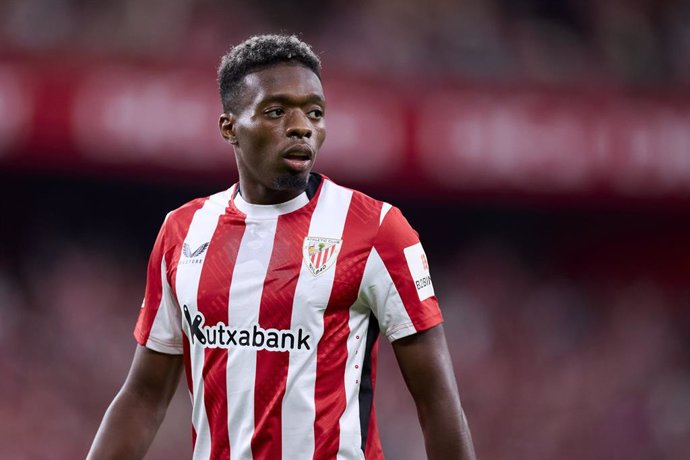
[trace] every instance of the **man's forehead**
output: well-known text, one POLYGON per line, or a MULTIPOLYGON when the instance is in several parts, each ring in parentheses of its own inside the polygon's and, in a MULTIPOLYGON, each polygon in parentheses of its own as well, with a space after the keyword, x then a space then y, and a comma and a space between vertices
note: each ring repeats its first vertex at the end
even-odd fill
POLYGON ((244 86, 247 91, 262 99, 277 94, 286 96, 293 95, 302 97, 311 96, 316 96, 323 99, 323 91, 320 79, 315 73, 308 68, 300 64, 295 64, 283 63, 264 68, 251 73, 244 77, 244 86))

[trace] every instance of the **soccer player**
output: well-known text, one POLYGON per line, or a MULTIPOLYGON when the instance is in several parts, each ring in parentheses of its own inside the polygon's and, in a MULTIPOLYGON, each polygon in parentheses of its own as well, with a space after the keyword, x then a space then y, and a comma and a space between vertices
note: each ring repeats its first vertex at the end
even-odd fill
POLYGON ((146 292, 134 333, 138 344, 128 377, 106 413, 91 448, 88 459, 142 459, 163 418, 180 377, 184 371, 192 400, 193 459, 257 459, 268 460, 383 459, 373 403, 378 332, 390 340, 406 383, 416 404, 429 459, 471 459, 475 457, 467 422, 462 409, 426 257, 417 235, 397 208, 341 186, 311 170, 325 136, 326 102, 320 79, 321 63, 308 45, 293 36, 265 35, 253 37, 234 47, 221 61, 218 77, 223 108, 219 122, 220 134, 234 149, 240 182, 210 197, 193 200, 167 215, 153 248, 148 267, 146 292))

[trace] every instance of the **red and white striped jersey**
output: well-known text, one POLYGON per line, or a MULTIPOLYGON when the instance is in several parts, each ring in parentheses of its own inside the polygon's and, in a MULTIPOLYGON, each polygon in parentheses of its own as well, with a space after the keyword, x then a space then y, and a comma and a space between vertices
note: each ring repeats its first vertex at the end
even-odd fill
POLYGON ((168 214, 156 241, 148 267, 146 293, 134 334, 139 344, 159 352, 184 355, 185 371, 192 402, 193 459, 383 459, 373 404, 378 331, 392 341, 439 324, 442 319, 419 238, 397 208, 338 185, 326 177, 312 174, 311 191, 279 205, 249 205, 237 192, 237 185, 207 198, 195 200, 168 214))

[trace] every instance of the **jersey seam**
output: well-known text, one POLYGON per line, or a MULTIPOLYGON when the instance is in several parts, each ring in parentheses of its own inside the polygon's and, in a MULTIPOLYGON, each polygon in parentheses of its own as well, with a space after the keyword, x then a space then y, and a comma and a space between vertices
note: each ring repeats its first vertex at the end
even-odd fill
POLYGON ((179 348, 183 345, 182 341, 177 342, 170 342, 156 338, 156 337, 149 335, 148 340, 149 340, 159 345, 172 348, 179 348))
POLYGON ((389 337, 404 329, 406 329, 410 327, 414 327, 414 326, 413 322, 409 322, 403 323, 392 328, 388 331, 387 330, 386 336, 389 337))

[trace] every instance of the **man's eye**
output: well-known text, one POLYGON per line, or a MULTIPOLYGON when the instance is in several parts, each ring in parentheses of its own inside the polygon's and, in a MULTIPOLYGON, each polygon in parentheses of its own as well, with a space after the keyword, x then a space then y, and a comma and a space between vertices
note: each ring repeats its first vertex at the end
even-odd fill
POLYGON ((323 118, 324 114, 322 110, 318 109, 314 109, 310 111, 309 110, 308 114, 311 118, 318 119, 319 119, 323 118))
POLYGON ((281 116, 284 114, 284 110, 281 108, 276 108, 265 111, 266 115, 272 118, 276 118, 281 116))

